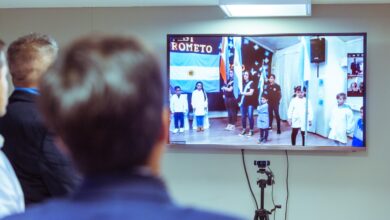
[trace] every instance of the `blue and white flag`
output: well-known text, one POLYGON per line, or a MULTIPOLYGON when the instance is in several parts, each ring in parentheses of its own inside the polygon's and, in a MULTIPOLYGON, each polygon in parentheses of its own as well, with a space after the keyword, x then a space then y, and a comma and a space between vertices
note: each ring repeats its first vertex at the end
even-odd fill
POLYGON ((173 37, 169 39, 170 48, 169 55, 169 65, 170 83, 171 87, 180 86, 184 93, 190 93, 194 90, 196 82, 200 81, 203 83, 205 92, 210 93, 220 91, 220 49, 222 38, 220 37, 173 37))
POLYGON ((242 75, 242 50, 241 52, 242 38, 240 37, 235 37, 233 38, 234 46, 234 63, 233 61, 234 69, 234 74, 235 72, 234 79, 235 84, 234 82, 233 92, 235 97, 238 98, 239 96, 242 92, 243 88, 242 75))
POLYGON ((310 37, 301 37, 301 42, 303 50, 303 80, 305 81, 309 81, 311 77, 311 70, 310 53, 310 37))

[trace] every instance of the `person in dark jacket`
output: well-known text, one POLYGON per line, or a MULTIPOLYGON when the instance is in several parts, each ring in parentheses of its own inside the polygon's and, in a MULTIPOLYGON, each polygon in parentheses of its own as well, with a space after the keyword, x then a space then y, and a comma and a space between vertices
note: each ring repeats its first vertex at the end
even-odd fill
POLYGON ((281 98, 281 89, 279 85, 275 82, 275 75, 273 74, 269 74, 269 78, 267 83, 264 86, 264 90, 263 94, 267 96, 268 98, 269 118, 269 125, 271 130, 272 128, 273 117, 275 113, 275 116, 277 124, 277 134, 281 133, 280 123, 279 106, 281 98))
POLYGON ((73 43, 67 50, 59 67, 50 74, 45 75, 40 87, 42 94, 39 102, 44 116, 50 127, 56 131, 79 169, 84 176, 84 181, 80 187, 71 197, 55 200, 28 210, 25 214, 15 216, 8 219, 23 219, 58 220, 123 219, 222 220, 237 219, 226 215, 177 206, 170 198, 164 183, 160 177, 160 163, 164 147, 168 138, 169 111, 163 107, 165 92, 160 66, 152 54, 131 37, 99 36, 89 36, 73 43))
POLYGON ((39 80, 56 58, 57 50, 57 44, 52 38, 46 35, 36 34, 32 34, 19 38, 8 47, 7 56, 10 72, 15 89, 9 98, 6 115, 0 119, 0 132, 4 137, 5 141, 4 146, 4 152, 9 159, 21 184, 25 199, 26 205, 38 203, 52 197, 63 196, 71 192, 75 187, 79 178, 72 167, 70 161, 59 150, 55 144, 54 136, 45 126, 40 115, 37 110, 36 99, 40 96, 40 92, 37 88, 39 80))

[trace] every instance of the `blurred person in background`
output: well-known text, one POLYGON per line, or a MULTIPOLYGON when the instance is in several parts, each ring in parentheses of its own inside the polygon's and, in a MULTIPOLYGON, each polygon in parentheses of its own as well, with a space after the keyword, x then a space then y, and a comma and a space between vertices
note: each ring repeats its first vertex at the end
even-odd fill
POLYGON ((10 161, 21 184, 24 195, 26 205, 38 203, 52 197, 64 196, 73 191, 77 183, 78 178, 68 159, 59 150, 55 144, 54 135, 44 125, 40 115, 36 104, 36 100, 40 95, 40 91, 37 89, 39 81, 42 76, 52 64, 56 58, 58 49, 57 43, 49 36, 35 33, 21 37, 10 44, 7 51, 7 58, 12 81, 15 88, 8 101, 7 112, 5 116, 0 119, 0 132, 4 137, 4 152, 10 161))
MULTIPOLYGON (((25 207, 24 203, 24 199, 22 191, 20 184, 12 167, 10 163, 7 158, 1 150, 3 146, 4 140, 0 133, 0 219, 6 216, 11 214, 23 212, 25 207)), ((0 38, 0 117, 6 113, 6 109, 8 93, 8 83, 6 77, 8 70, 5 55, 5 46, 4 42, 0 38)))

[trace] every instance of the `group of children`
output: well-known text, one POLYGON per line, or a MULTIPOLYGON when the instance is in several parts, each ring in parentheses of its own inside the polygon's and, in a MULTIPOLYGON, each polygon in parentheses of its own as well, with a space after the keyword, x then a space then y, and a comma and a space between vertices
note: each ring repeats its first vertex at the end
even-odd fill
MULTIPOLYGON (((309 101, 306 106, 305 88, 300 87, 302 86, 298 86, 294 88, 294 96, 290 103, 288 110, 288 124, 292 127, 291 142, 293 146, 296 144, 296 137, 298 132, 300 131, 302 136, 302 145, 305 146, 305 140, 304 136, 306 128, 305 121, 306 123, 306 115, 308 116, 308 125, 311 126, 312 117, 313 117, 311 105, 309 101), (307 113, 309 114, 305 114, 307 108, 307 113)), ((269 121, 268 102, 267 96, 263 95, 261 98, 260 104, 257 109, 258 112, 257 125, 260 130, 260 137, 258 143, 260 144, 267 143, 268 139, 269 121)))
MULTIPOLYGON (((203 87, 203 83, 199 81, 196 85, 191 97, 191 103, 193 110, 196 122, 197 132, 204 131, 204 126, 205 116, 207 112, 208 108, 208 102, 207 95, 203 87)), ((180 133, 184 132, 184 116, 188 111, 188 104, 187 97, 181 94, 181 86, 175 86, 175 94, 171 96, 170 103, 170 109, 173 115, 174 121, 174 128, 173 133, 181 132, 180 133)))
MULTIPOLYGON (((348 142, 348 135, 353 133, 352 146, 357 147, 361 147, 365 144, 363 140, 364 136, 363 133, 364 129, 363 118, 363 107, 360 108, 361 117, 355 124, 353 117, 353 113, 350 106, 345 103, 347 97, 345 93, 340 93, 336 96, 338 105, 332 112, 329 124, 330 130, 328 138, 333 140, 337 146, 346 146, 348 142)), ((306 100, 305 94, 306 92, 304 87, 298 86, 294 88, 294 96, 289 105, 287 114, 288 116, 288 122, 292 129, 291 138, 291 143, 294 147, 296 144, 296 137, 299 131, 300 131, 302 138, 302 146, 305 146, 305 132, 308 127, 312 125, 313 113, 311 102, 306 100)), ((267 142, 268 134, 269 121, 267 100, 267 96, 262 96, 260 105, 258 107, 258 113, 257 124, 260 131, 260 138, 258 142, 261 144, 267 142)))
MULTIPOLYGON (((333 140, 337 146, 346 146, 348 141, 348 135, 353 133, 352 146, 363 146, 363 132, 364 128, 363 119, 363 107, 360 108, 361 117, 355 124, 353 117, 353 113, 350 106, 345 103, 347 97, 345 93, 340 93, 336 96, 338 105, 332 112, 329 124, 330 130, 328 138, 333 140)), ((288 118, 288 122, 292 129, 291 136, 291 144, 295 147, 297 134, 301 132, 302 142, 302 146, 305 146, 305 133, 312 124, 313 116, 313 112, 311 102, 306 100, 306 92, 305 87, 299 86, 294 87, 294 95, 289 105, 287 113, 288 118)), ((173 112, 175 128, 172 133, 184 132, 184 115, 188 110, 187 98, 181 95, 181 90, 179 86, 175 86, 175 90, 176 94, 172 96, 170 104, 171 110, 173 112)), ((204 116, 207 110, 207 96, 203 89, 203 84, 197 81, 195 90, 193 91, 191 104, 194 110, 197 126, 197 131, 203 131, 204 116)), ((270 124, 269 123, 268 96, 262 95, 259 106, 257 108, 258 115, 257 120, 257 126, 260 132, 258 143, 261 144, 267 143, 270 124)))

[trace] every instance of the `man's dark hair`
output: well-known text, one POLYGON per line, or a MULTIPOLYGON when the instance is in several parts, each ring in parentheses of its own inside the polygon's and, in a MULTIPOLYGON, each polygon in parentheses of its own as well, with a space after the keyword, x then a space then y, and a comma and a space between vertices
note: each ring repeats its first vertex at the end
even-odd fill
POLYGON ((159 66, 154 56, 149 52, 136 40, 130 37, 99 37, 89 36, 73 43, 53 70, 44 76, 40 85, 41 96, 39 101, 41 109, 48 123, 59 135, 66 145, 79 169, 85 174, 94 174, 131 169, 145 164, 161 132, 164 87, 159 66))
POLYGON ((181 89, 181 87, 179 86, 175 86, 174 88, 175 92, 177 89, 181 89))

